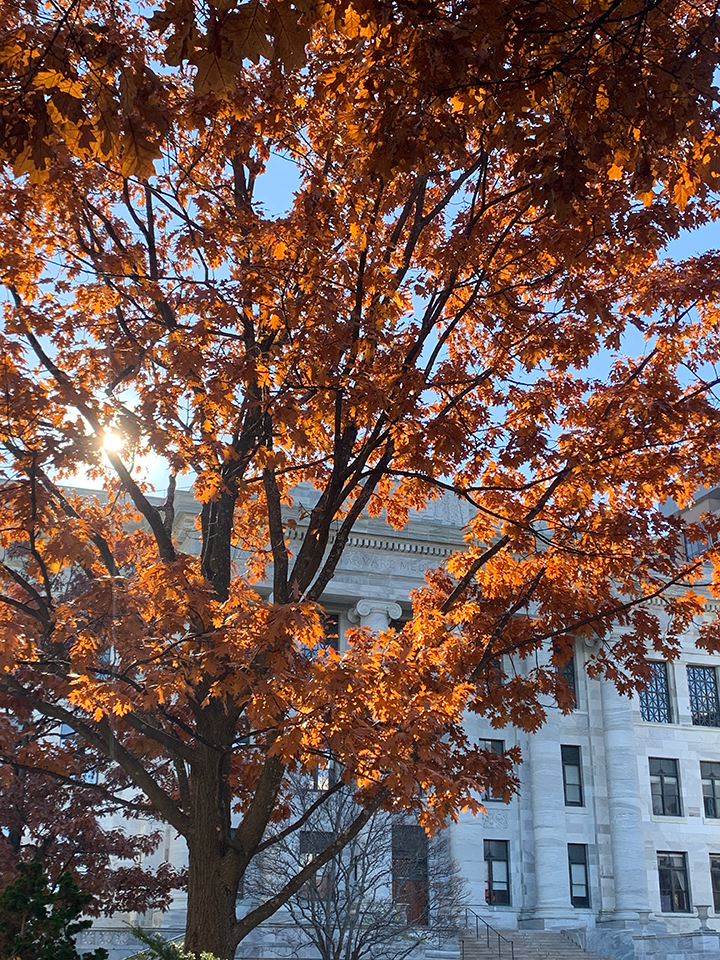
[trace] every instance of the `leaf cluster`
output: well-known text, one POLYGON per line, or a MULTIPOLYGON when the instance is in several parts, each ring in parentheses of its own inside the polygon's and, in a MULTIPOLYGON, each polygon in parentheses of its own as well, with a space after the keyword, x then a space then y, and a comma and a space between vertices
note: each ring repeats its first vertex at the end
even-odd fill
MULTIPOLYGON (((92 895, 80 891, 72 875, 68 872, 61 874, 55 886, 49 885, 40 863, 35 861, 18 865, 17 878, 0 892, 0 956, 9 960, 81 960, 75 946, 75 936, 90 925, 91 921, 78 919, 92 901, 92 895)), ((95 952, 82 954, 92 960, 107 960, 107 951, 98 948, 95 952)))

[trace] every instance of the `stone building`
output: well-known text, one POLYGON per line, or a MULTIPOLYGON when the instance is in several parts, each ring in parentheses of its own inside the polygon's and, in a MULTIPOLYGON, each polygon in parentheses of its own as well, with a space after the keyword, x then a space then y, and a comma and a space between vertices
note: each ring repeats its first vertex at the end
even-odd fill
MULTIPOLYGON (((519 794, 507 805, 488 796, 486 815, 466 815, 450 830, 454 854, 468 883, 470 908, 498 930, 565 930, 578 942, 606 955, 621 958, 648 956, 683 958, 699 955, 720 958, 718 937, 698 931, 700 917, 720 915, 720 705, 718 701, 718 658, 699 650, 691 633, 685 639, 680 659, 669 664, 656 659, 651 687, 641 696, 622 698, 610 682, 588 678, 584 668, 592 649, 579 642, 566 676, 575 689, 576 708, 566 716, 548 702, 548 720, 540 732, 531 735, 508 728, 496 731, 476 716, 469 719, 470 732, 497 750, 517 744, 523 753, 519 794)), ((467 506, 448 496, 412 518, 405 530, 395 531, 378 518, 360 521, 323 600, 330 615, 336 616, 340 638, 351 623, 380 630, 410 614, 409 596, 428 568, 438 564, 462 543, 462 528, 469 518, 467 506)), ((103 944, 112 947, 111 959, 129 953, 129 938, 122 924, 106 920, 98 922, 81 945, 103 944)), ((282 916, 255 932, 239 955, 277 957, 275 932, 282 916)), ((184 549, 193 550, 194 504, 189 494, 179 496, 177 530, 184 549)), ((179 895, 172 911, 142 919, 169 937, 182 934, 183 898, 179 895)), ((166 842, 156 855, 181 864, 185 851, 167 828, 166 842)), ((713 507, 714 490, 697 509, 713 507)))

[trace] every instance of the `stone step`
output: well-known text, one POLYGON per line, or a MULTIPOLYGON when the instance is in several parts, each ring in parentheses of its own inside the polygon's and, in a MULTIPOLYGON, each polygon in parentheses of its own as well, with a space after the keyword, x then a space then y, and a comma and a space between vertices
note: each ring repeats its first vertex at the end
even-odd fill
POLYGON ((560 933, 548 931, 499 931, 503 939, 498 940, 497 934, 491 930, 489 936, 489 946, 487 936, 481 932, 480 937, 476 939, 474 930, 459 934, 460 960, 609 960, 598 954, 586 951, 560 933))

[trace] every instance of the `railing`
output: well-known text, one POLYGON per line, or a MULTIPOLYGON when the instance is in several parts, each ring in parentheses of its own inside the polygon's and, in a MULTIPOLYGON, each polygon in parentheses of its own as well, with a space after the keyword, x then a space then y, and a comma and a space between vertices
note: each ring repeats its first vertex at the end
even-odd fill
MULTIPOLYGON (((465 928, 471 931, 471 917, 474 918, 476 939, 480 941, 480 924, 484 926, 485 937, 488 948, 491 946, 491 937, 497 940, 497 956, 500 958, 509 956, 510 960, 514 960, 514 945, 513 941, 505 937, 496 930, 484 919, 477 914, 470 908, 465 908, 465 928), (509 954, 506 949, 503 954, 503 943, 509 947, 509 954)), ((460 940, 461 956, 461 960, 465 960, 465 942, 461 936, 460 940)))

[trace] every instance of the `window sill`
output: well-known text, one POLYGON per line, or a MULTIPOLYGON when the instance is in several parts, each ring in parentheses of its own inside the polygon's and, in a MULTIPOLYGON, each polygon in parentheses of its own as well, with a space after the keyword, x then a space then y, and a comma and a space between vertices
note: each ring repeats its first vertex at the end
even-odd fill
POLYGON ((648 727, 652 726, 657 727, 666 728, 670 726, 680 728, 687 731, 720 731, 720 726, 709 726, 697 724, 693 724, 688 718, 670 721, 647 721, 640 718, 638 724, 639 726, 648 727))
POLYGON ((664 816, 652 814, 650 819, 654 822, 665 823, 675 823, 682 824, 686 823, 688 818, 684 816, 679 817, 675 816, 664 816))

